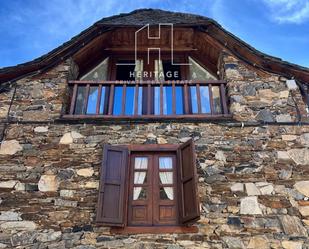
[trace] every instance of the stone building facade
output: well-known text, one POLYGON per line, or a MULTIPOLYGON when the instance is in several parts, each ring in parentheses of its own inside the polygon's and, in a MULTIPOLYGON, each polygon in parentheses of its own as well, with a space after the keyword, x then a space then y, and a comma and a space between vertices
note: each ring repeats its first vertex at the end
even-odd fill
MULTIPOLYGON (((78 120, 62 118, 69 105, 68 101, 69 91, 68 80, 74 78, 75 63, 71 56, 51 66, 47 70, 28 75, 24 72, 16 77, 1 83, 2 89, 0 96, 0 115, 2 140, 0 150, 0 248, 74 248, 78 249, 111 248, 266 248, 304 249, 309 248, 309 132, 307 106, 299 85, 282 73, 263 70, 247 63, 227 47, 220 55, 217 66, 219 78, 227 82, 226 89, 230 119, 176 120, 105 120, 88 119, 78 120), (181 144, 190 138, 194 139, 201 217, 195 224, 198 228, 197 233, 145 234, 112 234, 109 227, 97 225, 95 221, 103 151, 103 145, 142 144, 181 144)), ((301 68, 295 77, 309 77, 308 69, 301 68)), ((0 76, 4 78, 11 72, 5 71, 0 76)), ((22 70, 17 67, 10 70, 22 70)))

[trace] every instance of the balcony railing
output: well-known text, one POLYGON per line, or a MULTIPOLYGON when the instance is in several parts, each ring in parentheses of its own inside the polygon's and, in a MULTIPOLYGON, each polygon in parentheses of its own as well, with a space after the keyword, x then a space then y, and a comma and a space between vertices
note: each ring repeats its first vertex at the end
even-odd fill
POLYGON ((72 118, 162 118, 208 118, 229 117, 226 94, 226 81, 133 81, 69 81, 69 85, 71 90, 71 103, 68 113, 63 117, 72 118))

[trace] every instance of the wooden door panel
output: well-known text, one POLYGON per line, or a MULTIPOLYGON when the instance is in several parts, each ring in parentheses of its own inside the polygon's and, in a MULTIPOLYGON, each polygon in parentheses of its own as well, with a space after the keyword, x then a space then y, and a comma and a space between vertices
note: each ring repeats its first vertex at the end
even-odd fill
POLYGON ((146 222, 149 219, 147 210, 147 206, 143 205, 144 206, 133 206, 132 209, 132 220, 140 223, 146 222))
POLYGON ((153 209, 154 215, 153 219, 154 225, 177 225, 177 203, 176 196, 177 198, 176 191, 177 178, 176 169, 176 159, 175 155, 171 154, 163 153, 157 153, 154 157, 154 187, 153 191, 154 195, 154 205, 153 209), (171 161, 172 166, 168 164, 160 166, 160 158, 171 159, 166 161, 167 162, 171 161), (163 191, 167 191, 163 197, 160 193, 160 188, 162 192, 163 191), (166 177, 168 176, 164 174, 168 174, 172 173, 172 183, 170 177, 166 177), (162 180, 160 177, 160 173, 163 173, 162 180), (167 192, 171 190, 172 187, 172 192, 167 192), (166 190, 163 188, 168 188, 166 190))
POLYGON ((169 206, 159 205, 159 222, 172 222, 172 224, 174 224, 176 215, 175 205, 169 206))
POLYGON ((128 219, 129 217, 128 224, 131 225, 152 225, 152 165, 153 163, 152 156, 148 154, 136 154, 132 156, 131 162, 130 177, 129 206, 128 219), (145 159, 147 162, 146 164, 145 159))

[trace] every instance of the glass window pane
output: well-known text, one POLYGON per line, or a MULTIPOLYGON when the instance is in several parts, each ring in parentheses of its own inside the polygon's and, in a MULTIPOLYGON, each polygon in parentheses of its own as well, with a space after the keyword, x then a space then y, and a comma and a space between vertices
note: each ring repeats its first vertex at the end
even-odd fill
POLYGON ((221 105, 220 90, 218 86, 214 86, 210 89, 212 89, 213 98, 214 106, 214 112, 217 113, 222 113, 221 105))
POLYGON ((115 93, 114 91, 114 98, 113 111, 113 115, 121 115, 122 113, 122 99, 123 87, 121 86, 116 86, 114 89, 115 93))
POLYGON ((89 94, 87 106, 87 114, 96 114, 96 107, 98 95, 98 87, 90 87, 89 92, 89 94))
POLYGON ((173 167, 172 158, 170 157, 160 157, 159 160, 159 169, 172 169, 173 167))
POLYGON ((160 183, 163 184, 173 184, 173 172, 159 172, 160 183))
POLYGON ((190 62, 189 71, 189 79, 194 80, 216 80, 216 77, 209 72, 208 70, 203 67, 190 57, 189 58, 189 64, 190 62))
POLYGON ((146 157, 136 157, 135 159, 134 168, 137 169, 147 169, 148 165, 148 158, 146 157))
POLYGON ((134 102, 135 96, 134 91, 135 93, 135 87, 133 86, 129 86, 126 88, 126 92, 125 113, 127 115, 133 115, 134 113, 134 102))
POLYGON ((143 60, 136 60, 135 62, 135 66, 134 70, 135 80, 142 80, 143 76, 142 78, 143 72, 142 74, 143 70, 143 60))
POLYGON ((134 187, 133 190, 133 200, 143 200, 147 199, 147 191, 145 187, 134 187))
POLYGON ((163 200, 173 200, 174 198, 173 188, 171 187, 160 187, 160 199, 163 200))
POLYGON ((105 58, 103 61, 90 71, 79 79, 83 80, 107 80, 108 70, 108 68, 109 58, 105 58))
POLYGON ((157 86, 155 87, 154 88, 154 103, 155 101, 154 106, 154 113, 155 115, 159 115, 160 113, 160 88, 161 87, 157 86))
POLYGON ((100 107, 100 114, 103 114, 104 110, 105 99, 106 87, 104 86, 102 86, 101 94, 100 107))
POLYGON ((201 105, 202 113, 209 113, 211 112, 210 107, 209 93, 209 89, 208 86, 200 86, 201 105))
POLYGON ((196 86, 190 86, 191 98, 192 113, 195 114, 193 113, 198 113, 198 109, 197 96, 196 86))
POLYGON ((147 182, 147 172, 135 172, 134 175, 134 184, 143 184, 147 182))
POLYGON ((85 108, 86 94, 86 87, 84 86, 79 86, 77 90, 76 102, 75 107, 75 114, 85 114, 85 108))
POLYGON ((116 80, 126 81, 135 79, 135 74, 134 70, 135 68, 134 64, 134 60, 117 60, 116 65, 116 80))
POLYGON ((163 114, 168 115, 172 114, 172 87, 170 86, 166 86, 168 87, 163 87, 163 102, 164 100, 163 107, 163 114))
POLYGON ((184 114, 183 96, 183 87, 181 86, 177 86, 175 87, 176 97, 176 114, 184 114))
POLYGON ((155 80, 159 81, 163 81, 165 80, 163 67, 162 60, 155 60, 155 80))
POLYGON ((138 115, 142 115, 142 101, 143 93, 143 89, 144 88, 140 87, 138 89, 138 115))

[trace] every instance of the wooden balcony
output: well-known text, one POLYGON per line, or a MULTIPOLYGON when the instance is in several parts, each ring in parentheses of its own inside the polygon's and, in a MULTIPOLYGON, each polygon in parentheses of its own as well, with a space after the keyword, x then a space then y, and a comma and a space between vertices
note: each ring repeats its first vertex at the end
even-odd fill
POLYGON ((226 94, 226 81, 69 81, 69 85, 71 90, 71 98, 70 107, 67 114, 63 115, 63 118, 70 119, 123 119, 127 120, 134 119, 148 119, 152 120, 171 119, 180 119, 184 120, 197 119, 210 119, 231 118, 228 109, 226 94))

